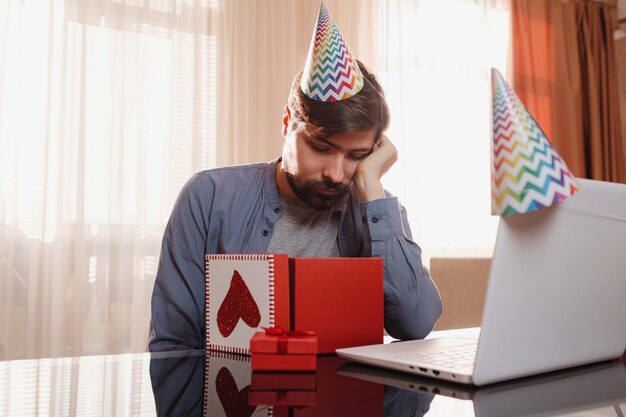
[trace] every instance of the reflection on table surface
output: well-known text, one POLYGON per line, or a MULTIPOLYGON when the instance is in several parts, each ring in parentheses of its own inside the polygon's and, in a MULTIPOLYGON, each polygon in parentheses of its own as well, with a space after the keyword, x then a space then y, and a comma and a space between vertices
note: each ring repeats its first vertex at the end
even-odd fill
POLYGON ((152 354, 146 353, 0 362, 0 416, 58 415, 123 416, 293 416, 466 416, 624 416, 626 412, 626 367, 620 362, 607 362, 480 388, 449 383, 350 363, 333 355, 318 357, 318 370, 313 373, 252 373, 248 357, 211 352, 189 351, 152 354))

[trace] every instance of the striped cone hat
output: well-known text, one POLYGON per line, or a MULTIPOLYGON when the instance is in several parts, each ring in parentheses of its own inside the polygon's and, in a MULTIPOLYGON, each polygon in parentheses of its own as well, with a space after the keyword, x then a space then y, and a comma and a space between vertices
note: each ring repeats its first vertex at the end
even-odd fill
POLYGON ((493 141, 492 146, 492 214, 504 216, 529 212, 550 206, 575 194, 579 189, 579 185, 562 158, 555 150, 537 122, 496 69, 492 68, 493 141))
POLYGON ((312 38, 301 81, 301 88, 304 93, 313 100, 327 102, 343 100, 355 95, 362 89, 364 81, 363 76, 342 35, 324 3, 322 2, 312 38))

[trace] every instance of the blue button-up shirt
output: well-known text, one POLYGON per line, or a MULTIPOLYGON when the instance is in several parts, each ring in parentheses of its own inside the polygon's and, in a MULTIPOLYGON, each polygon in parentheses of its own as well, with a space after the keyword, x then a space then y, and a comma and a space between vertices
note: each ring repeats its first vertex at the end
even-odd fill
MULTIPOLYGON (((152 316, 149 349, 153 351, 200 349, 204 347, 205 272, 205 254, 266 253, 271 239, 274 226, 282 214, 276 179, 277 160, 271 162, 212 169, 195 174, 184 186, 174 206, 164 234, 160 259, 152 299, 152 316)), ((422 339, 432 330, 442 311, 441 298, 427 270, 422 264, 420 247, 411 240, 411 232, 404 207, 392 196, 368 202, 360 202, 353 188, 347 201, 341 208, 341 218, 337 238, 341 257, 382 257, 384 261, 384 327, 391 336, 400 339, 422 339)))

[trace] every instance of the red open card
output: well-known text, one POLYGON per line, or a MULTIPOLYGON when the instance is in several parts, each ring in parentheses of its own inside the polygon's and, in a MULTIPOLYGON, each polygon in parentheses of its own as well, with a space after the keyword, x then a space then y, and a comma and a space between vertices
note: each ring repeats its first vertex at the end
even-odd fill
POLYGON ((316 332, 318 336, 317 353, 334 353, 335 349, 352 346, 383 343, 383 258, 289 258, 285 255, 264 254, 260 255, 206 255, 206 349, 242 354, 250 354, 250 338, 262 327, 278 327, 316 332))
POLYGON ((292 291, 292 326, 297 329, 315 331, 318 336, 318 353, 334 353, 335 349, 352 346, 383 343, 383 258, 291 258, 289 262, 292 291))
MULTIPOLYGON (((298 417, 316 417, 320 416, 329 417, 360 416, 384 416, 384 385, 365 381, 337 374, 336 369, 346 361, 334 355, 327 355, 318 357, 316 400, 315 405, 293 411, 289 416, 298 417)), ((285 413, 277 406, 273 411, 273 417, 288 417, 285 413)))
POLYGON ((250 406, 267 405, 275 407, 304 407, 311 406, 316 404, 316 391, 304 391, 277 390, 273 391, 248 391, 248 398, 250 406))

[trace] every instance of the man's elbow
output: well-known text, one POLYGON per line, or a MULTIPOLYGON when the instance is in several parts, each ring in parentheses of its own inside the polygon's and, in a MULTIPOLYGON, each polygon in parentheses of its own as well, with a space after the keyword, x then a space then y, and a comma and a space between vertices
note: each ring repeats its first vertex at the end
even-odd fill
POLYGON ((385 328, 389 335, 396 339, 405 340, 410 340, 423 339, 428 336, 435 326, 441 316, 443 308, 441 299, 438 295, 427 304, 429 305, 422 305, 418 307, 416 314, 409 315, 405 314, 401 317, 385 314, 385 328))
POLYGON ((203 349, 204 347, 203 341, 197 336, 189 334, 183 334, 169 331, 165 329, 156 330, 152 322, 151 325, 148 341, 148 350, 151 352, 178 351, 203 349))
POLYGON ((148 346, 148 350, 153 353, 156 352, 183 351, 203 349, 203 347, 196 344, 192 344, 185 341, 169 339, 157 339, 149 340, 148 346))

